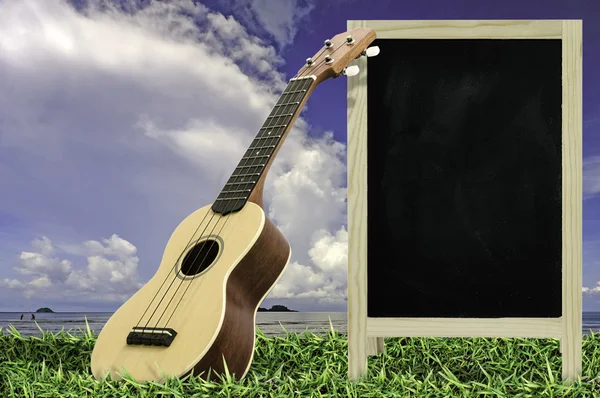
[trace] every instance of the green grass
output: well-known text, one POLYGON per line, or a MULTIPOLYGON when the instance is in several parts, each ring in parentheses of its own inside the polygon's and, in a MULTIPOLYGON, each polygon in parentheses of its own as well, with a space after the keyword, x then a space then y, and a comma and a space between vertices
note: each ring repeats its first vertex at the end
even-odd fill
POLYGON ((96 337, 88 330, 78 336, 67 332, 43 333, 41 337, 23 337, 12 327, 4 334, 0 329, 0 397, 269 397, 548 397, 600 397, 600 334, 584 336, 582 380, 567 386, 560 382, 561 362, 557 340, 531 339, 454 338, 450 339, 418 338, 386 338, 386 354, 369 358, 369 377, 353 384, 347 380, 347 337, 332 330, 326 335, 288 333, 285 337, 267 337, 258 330, 256 350, 251 370, 243 381, 236 382, 226 375, 217 382, 206 382, 194 376, 185 380, 170 379, 164 384, 141 384, 129 379, 116 382, 97 382, 89 372, 90 357, 96 337))

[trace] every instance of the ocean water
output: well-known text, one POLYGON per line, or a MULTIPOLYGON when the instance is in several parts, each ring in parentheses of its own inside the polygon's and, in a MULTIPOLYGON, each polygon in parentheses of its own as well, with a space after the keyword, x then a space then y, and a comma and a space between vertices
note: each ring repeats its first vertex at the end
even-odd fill
MULTIPOLYGON (((41 335, 40 329, 46 331, 57 332, 64 328, 65 331, 71 330, 72 334, 81 334, 80 330, 85 330, 85 323, 86 317, 90 328, 98 334, 113 313, 87 312, 89 313, 75 312, 35 313, 35 321, 31 321, 31 313, 23 313, 24 317, 20 320, 21 313, 9 312, 0 312, 0 326, 5 334, 6 328, 10 325, 14 326, 21 334, 26 336, 41 335)), ((285 312, 279 313, 259 312, 256 319, 258 328, 267 336, 282 336, 286 334, 283 328, 289 332, 301 333, 306 330, 320 334, 326 334, 330 327, 330 320, 335 330, 341 333, 347 333, 346 312, 321 313, 317 312, 285 312)))
MULTIPOLYGON (((105 313, 91 312, 87 313, 77 312, 42 313, 35 314, 36 320, 32 322, 30 313, 24 313, 24 319, 20 320, 21 313, 9 312, 0 312, 0 326, 5 334, 8 326, 12 325, 23 335, 29 336, 40 335, 40 329, 53 332, 57 332, 64 328, 66 331, 70 330, 74 334, 80 334, 80 330, 85 330, 85 321, 86 317, 91 330, 98 334, 112 313, 105 313)), ((258 312, 257 317, 257 325, 266 336, 281 336, 285 335, 284 329, 290 332, 302 333, 306 330, 319 334, 326 334, 330 327, 330 321, 336 331, 343 334, 347 333, 347 312, 300 312, 280 313, 258 312)), ((591 331, 600 332, 600 312, 584 312, 582 318, 583 328, 582 333, 587 335, 591 331)))

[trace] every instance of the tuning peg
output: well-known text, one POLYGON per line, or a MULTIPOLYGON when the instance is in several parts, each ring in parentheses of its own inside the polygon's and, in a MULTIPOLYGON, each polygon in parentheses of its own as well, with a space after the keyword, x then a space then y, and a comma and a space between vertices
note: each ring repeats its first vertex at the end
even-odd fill
POLYGON ((351 65, 353 66, 349 66, 343 69, 342 74, 349 77, 354 76, 358 74, 360 70, 358 66, 356 65, 351 65))
POLYGON ((312 65, 314 61, 310 58, 307 58, 306 60, 306 64, 307 66, 311 66, 312 65))
POLYGON ((380 53, 380 49, 378 46, 374 46, 368 48, 361 53, 361 56, 373 57, 378 55, 380 53))
POLYGON ((327 39, 329 40, 325 40, 325 46, 328 48, 332 46, 332 44, 331 40, 327 39))
POLYGON ((353 44, 354 42, 354 40, 351 35, 350 35, 346 37, 346 40, 347 44, 353 44))

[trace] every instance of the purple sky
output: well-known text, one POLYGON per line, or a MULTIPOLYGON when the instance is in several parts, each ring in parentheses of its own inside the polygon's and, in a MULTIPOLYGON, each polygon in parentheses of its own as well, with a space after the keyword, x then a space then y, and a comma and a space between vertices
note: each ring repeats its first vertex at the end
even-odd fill
MULTIPOLYGON (((276 98, 267 88, 282 87, 328 38, 345 31, 347 20, 464 19, 583 19, 584 42, 583 111, 584 123, 583 286, 593 290, 600 279, 600 142, 595 133, 600 127, 600 86, 596 70, 600 69, 600 2, 595 0, 485 1, 243 0, 205 0, 194 9, 188 0, 120 0, 126 11, 84 11, 85 18, 65 6, 62 0, 0 0, 0 125, 0 311, 26 311, 47 305, 59 311, 114 310, 154 274, 170 232, 192 211, 211 202, 263 122, 276 98)), ((347 233, 345 209, 346 77, 329 80, 316 89, 269 174, 265 194, 267 212, 292 244, 292 259, 284 277, 263 305, 283 304, 302 311, 345 311, 347 233)), ((600 288, 584 296, 584 311, 600 310, 600 288)), ((88 2, 99 3, 106 0, 74 0, 80 12, 88 2)))
MULTIPOLYGON (((294 75, 306 58, 313 55, 326 39, 346 30, 347 20, 376 20, 381 19, 402 20, 451 19, 583 19, 583 155, 586 160, 600 155, 600 137, 597 133, 600 129, 600 36, 600 1, 588 0, 507 0, 501 1, 459 0, 398 1, 390 0, 368 1, 352 0, 345 2, 327 1, 328 6, 317 5, 310 14, 310 20, 300 26, 293 44, 284 49, 283 53, 286 63, 281 69, 289 76, 294 75)), ((314 128, 311 132, 319 134, 324 130, 332 130, 337 141, 347 142, 346 129, 346 97, 347 83, 345 77, 327 81, 314 92, 307 104, 306 117, 314 128)), ((595 195, 583 201, 584 270, 583 275, 584 286, 592 287, 600 279, 600 248, 596 248, 600 242, 600 196, 595 195)), ((600 299, 596 297, 584 297, 584 310, 600 310, 600 299)), ((205 2, 224 12, 230 12, 234 8, 225 6, 220 2, 205 2)))

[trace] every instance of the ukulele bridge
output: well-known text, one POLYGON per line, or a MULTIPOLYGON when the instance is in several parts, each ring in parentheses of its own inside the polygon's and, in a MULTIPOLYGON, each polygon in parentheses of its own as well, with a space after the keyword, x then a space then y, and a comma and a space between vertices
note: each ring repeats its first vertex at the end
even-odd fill
POLYGON ((169 328, 139 327, 133 327, 127 337, 127 345, 143 345, 162 346, 169 347, 177 334, 176 330, 169 328))

